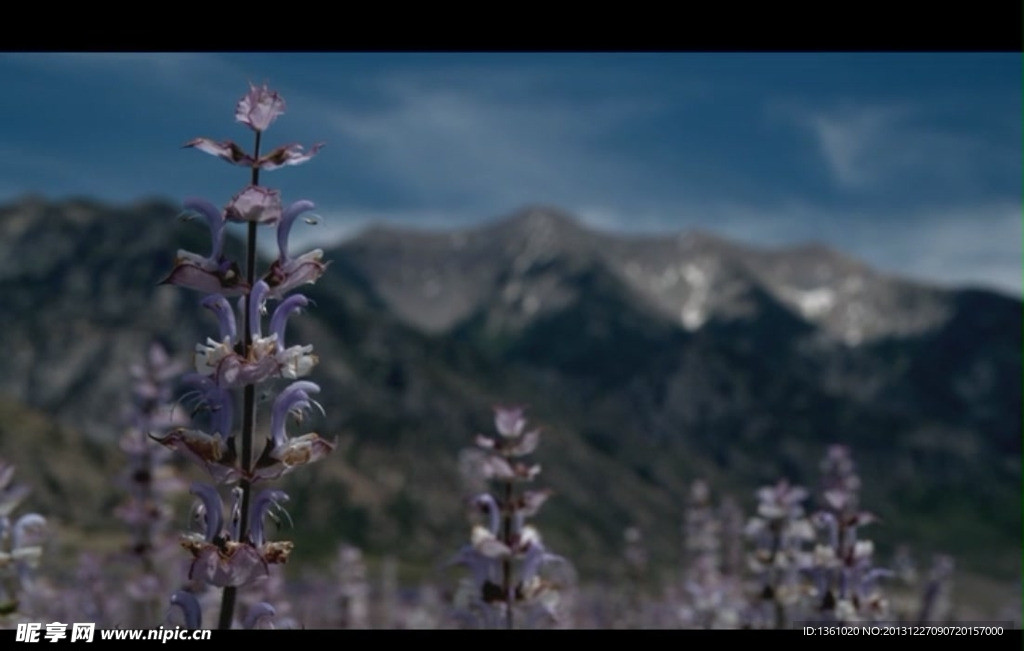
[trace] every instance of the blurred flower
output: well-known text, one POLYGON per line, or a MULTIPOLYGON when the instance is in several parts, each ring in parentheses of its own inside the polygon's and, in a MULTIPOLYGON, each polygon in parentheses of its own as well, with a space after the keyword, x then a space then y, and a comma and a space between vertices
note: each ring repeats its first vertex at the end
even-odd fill
POLYGON ((202 627, 202 611, 198 600, 193 593, 183 590, 178 590, 171 595, 170 602, 171 607, 177 606, 180 610, 184 618, 185 628, 194 630, 202 627))
POLYGON ((535 452, 540 438, 540 429, 527 430, 524 408, 496 406, 494 420, 498 437, 476 436, 476 443, 482 453, 475 456, 481 477, 495 482, 498 486, 494 494, 485 492, 477 495, 472 503, 488 517, 488 526, 473 525, 469 544, 463 546, 449 563, 466 566, 472 575, 471 592, 456 598, 465 602, 458 614, 462 617, 476 617, 484 626, 513 628, 517 619, 513 611, 522 610, 524 617, 518 618, 519 626, 529 626, 543 620, 556 621, 559 602, 558 584, 540 575, 546 566, 559 564, 571 567, 566 560, 547 551, 536 528, 526 523, 526 518, 534 516, 553 492, 549 490, 515 490, 516 485, 533 480, 540 472, 539 464, 530 465, 516 459, 535 452))

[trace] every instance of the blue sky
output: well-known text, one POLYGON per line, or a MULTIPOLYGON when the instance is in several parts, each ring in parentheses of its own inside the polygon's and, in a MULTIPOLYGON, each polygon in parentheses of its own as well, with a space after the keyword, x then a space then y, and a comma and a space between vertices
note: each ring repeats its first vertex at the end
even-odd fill
POLYGON ((818 240, 887 271, 941 284, 984 286, 1022 294, 1022 56, 1018 53, 441 53, 80 54, 0 53, 0 82, 6 90, 0 109, 0 202, 31 192, 55 198, 81 194, 119 203, 156 195, 174 200, 198 195, 223 204, 248 181, 246 171, 180 146, 198 135, 250 146, 250 131, 233 121, 234 104, 251 82, 268 81, 288 102, 287 112, 266 132, 266 144, 327 142, 320 155, 307 164, 264 174, 263 183, 281 189, 286 201, 305 197, 316 202, 324 223, 295 233, 308 243, 330 243, 376 221, 429 228, 462 227, 503 216, 527 204, 557 205, 597 228, 628 232, 676 232, 696 227, 765 247, 818 240))

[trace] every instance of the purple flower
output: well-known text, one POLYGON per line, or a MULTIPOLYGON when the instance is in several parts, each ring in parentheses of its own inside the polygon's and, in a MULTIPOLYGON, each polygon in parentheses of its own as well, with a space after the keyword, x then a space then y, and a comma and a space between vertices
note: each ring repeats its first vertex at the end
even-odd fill
POLYGON ((267 602, 260 602, 250 607, 244 622, 244 628, 248 630, 267 628, 273 628, 273 623, 272 619, 276 614, 276 610, 272 605, 267 602))
POLYGON ((248 584, 268 574, 267 563, 253 546, 231 541, 225 541, 219 546, 209 543, 196 543, 190 540, 183 540, 182 545, 193 554, 194 559, 189 572, 189 579, 201 578, 208 583, 220 587, 236 587, 248 584))
POLYGON ((250 508, 250 527, 249 538, 251 543, 257 547, 261 547, 266 544, 263 519, 274 509, 283 514, 287 515, 280 503, 288 501, 289 497, 285 492, 280 490, 264 489, 255 498, 250 508))
POLYGON ((538 575, 543 566, 552 563, 568 563, 563 557, 549 553, 542 543, 538 532, 533 527, 525 526, 519 544, 523 554, 523 562, 520 581, 524 585, 530 585, 538 575))
POLYGON ((270 288, 262 279, 255 283, 249 297, 249 312, 250 336, 254 341, 262 338, 261 321, 261 317, 265 312, 265 304, 270 288))
POLYGON ((210 412, 210 431, 226 439, 230 437, 233 427, 233 400, 229 391, 213 382, 210 378, 197 374, 189 374, 183 378, 183 382, 197 386, 200 400, 199 405, 210 412))
POLYGON ((183 203, 188 210, 198 213, 206 219, 211 232, 212 246, 211 254, 205 257, 189 251, 179 250, 175 259, 173 271, 159 284, 173 284, 207 293, 219 293, 229 297, 244 294, 250 289, 243 278, 237 263, 227 260, 222 253, 225 219, 222 213, 209 202, 202 199, 190 198, 183 203))
POLYGON ((237 339, 237 322, 234 313, 231 308, 225 297, 219 294, 213 294, 205 298, 201 301, 201 305, 213 311, 218 319, 219 324, 220 340, 223 342, 234 343, 237 339))
POLYGON ((215 311, 221 323, 221 341, 207 339, 206 343, 198 343, 195 348, 194 361, 197 373, 211 378, 220 388, 235 388, 249 384, 256 384, 272 377, 296 378, 309 373, 319 360, 312 352, 312 346, 295 346, 285 349, 281 343, 285 323, 289 313, 308 303, 308 299, 300 296, 296 300, 282 302, 271 319, 272 326, 276 331, 268 337, 262 337, 261 318, 270 289, 264 281, 260 280, 254 286, 249 297, 249 314, 251 345, 244 355, 236 351, 235 320, 227 301, 222 297, 208 297, 202 304, 215 311))
POLYGON ((235 119, 257 132, 265 131, 285 110, 285 101, 276 91, 272 91, 265 85, 258 87, 250 82, 250 88, 247 94, 237 103, 235 119))
POLYGON ((198 497, 202 503, 202 512, 205 523, 205 532, 204 539, 208 542, 213 542, 224 537, 223 516, 223 503, 215 488, 207 484, 196 483, 191 486, 190 492, 198 497))
POLYGON ((275 224, 281 217, 282 211, 280 191, 266 188, 261 186, 250 185, 234 196, 226 208, 225 215, 227 220, 235 222, 254 222, 262 224, 275 224))
MULTIPOLYGON (((280 502, 287 501, 287 495, 281 491, 263 491, 257 495, 250 508, 250 530, 243 541, 237 530, 238 522, 233 517, 230 531, 224 527, 223 502, 214 487, 206 484, 195 483, 191 492, 201 499, 205 530, 203 534, 189 534, 182 537, 181 545, 193 554, 193 561, 189 576, 193 578, 197 575, 209 583, 220 587, 245 585, 267 574, 269 565, 286 562, 293 545, 288 541, 269 542, 265 540, 262 521, 272 507, 280 508, 280 502)), ((237 500, 230 511, 233 515, 237 510, 237 500)))
POLYGON ((290 413, 297 415, 300 419, 305 412, 310 410, 315 406, 323 411, 319 404, 310 398, 310 393, 319 393, 320 389, 315 383, 306 381, 297 381, 288 386, 276 399, 272 411, 270 430, 271 436, 262 455, 256 464, 256 469, 253 474, 255 479, 271 479, 276 478, 298 466, 316 461, 330 453, 334 449, 334 444, 323 439, 316 433, 312 433, 289 439, 285 430, 286 417, 290 413))
POLYGON ((309 252, 295 259, 291 259, 288 254, 288 241, 291 229, 297 217, 315 207, 312 201, 300 200, 291 204, 282 214, 277 226, 277 236, 279 256, 273 263, 263 279, 272 290, 270 296, 279 299, 295 288, 304 284, 316 282, 326 269, 327 263, 322 262, 323 250, 317 249, 309 252))
POLYGON ((299 200, 292 203, 283 213, 277 228, 277 240, 279 251, 279 260, 283 262, 288 260, 288 240, 290 232, 296 218, 301 215, 315 208, 315 204, 311 201, 307 200, 299 200))
POLYGON ((171 606, 176 606, 181 609, 185 623, 185 628, 194 630, 201 628, 202 622, 202 613, 200 605, 197 599, 193 593, 182 590, 178 590, 171 596, 170 601, 171 606))
POLYGON ((273 445, 277 447, 285 444, 288 440, 285 430, 285 419, 290 412, 297 415, 300 421, 303 413, 312 409, 313 405, 320 405, 310 398, 309 393, 319 393, 320 389, 317 384, 307 381, 298 381, 293 383, 280 393, 275 402, 273 408, 270 428, 273 445))
POLYGON ((293 313, 301 311, 301 309, 307 307, 310 302, 308 298, 300 294, 295 294, 282 301, 275 310, 270 323, 270 328, 272 335, 276 338, 277 350, 281 353, 284 349, 284 335, 288 317, 293 313))
POLYGON ((279 299, 294 289, 302 285, 315 283, 325 271, 328 263, 322 261, 323 253, 322 249, 316 249, 295 259, 284 261, 280 259, 274 261, 264 279, 271 288, 271 297, 279 299))

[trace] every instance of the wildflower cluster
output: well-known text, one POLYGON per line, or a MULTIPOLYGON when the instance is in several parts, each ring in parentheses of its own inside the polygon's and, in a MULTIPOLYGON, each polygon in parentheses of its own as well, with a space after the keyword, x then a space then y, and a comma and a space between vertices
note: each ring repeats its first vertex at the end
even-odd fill
POLYGON ((688 606, 680 611, 684 623, 705 628, 734 628, 743 620, 745 613, 741 590, 734 577, 727 572, 727 563, 733 531, 730 507, 736 508, 728 502, 718 509, 714 509, 710 487, 704 480, 696 480, 691 485, 684 517, 684 554, 686 561, 683 586, 688 597, 688 606))
MULTIPOLYGON (((235 590, 267 575, 270 565, 286 562, 293 543, 266 539, 265 519, 280 517, 288 495, 275 489, 252 490, 255 483, 274 479, 330 453, 334 446, 314 432, 292 437, 286 432, 289 415, 300 421, 314 408, 322 409, 312 396, 320 392, 320 386, 304 379, 318 362, 311 345, 287 345, 285 336, 288 319, 311 304, 307 296, 289 293, 303 285, 315 282, 327 269, 320 248, 292 258, 287 244, 294 221, 314 208, 312 201, 300 200, 284 206, 280 191, 259 185, 259 173, 305 162, 319 150, 320 144, 307 149, 292 143, 260 155, 262 134, 285 110, 285 100, 265 86, 252 86, 236 107, 235 118, 256 134, 252 154, 233 142, 198 138, 185 145, 251 170, 251 181, 221 209, 205 199, 191 198, 183 202, 189 214, 202 218, 209 227, 212 243, 210 255, 180 250, 165 282, 206 293, 200 304, 212 312, 219 326, 218 336, 195 345, 194 372, 185 378, 197 403, 196 411, 206 414, 205 426, 175 428, 155 438, 166 446, 178 450, 207 470, 217 484, 234 484, 227 509, 216 485, 197 483, 190 490, 198 499, 194 512, 200 527, 182 539, 182 544, 193 556, 190 577, 225 588, 220 617, 221 628, 231 627, 235 590), (269 436, 257 450, 255 385, 291 379, 271 405, 269 436), (256 239, 259 226, 275 227, 279 255, 261 276, 256 275, 256 239), (246 269, 225 254, 225 235, 228 222, 246 223, 248 229, 246 269), (241 433, 235 433, 235 389, 243 389, 241 433), (265 330, 262 323, 271 301, 277 302, 265 330), (236 297, 242 328, 228 299, 236 297)), ((176 593, 176 603, 187 611, 188 598, 176 593)))
POLYGON ((183 410, 172 404, 174 382, 184 370, 184 365, 171 359, 161 345, 155 342, 150 345, 143 363, 133 365, 130 370, 133 383, 133 402, 127 418, 127 427, 121 439, 121 449, 129 459, 123 480, 129 496, 114 512, 131 531, 132 539, 128 552, 136 573, 127 582, 129 597, 147 614, 144 620, 152 621, 157 605, 169 587, 162 571, 167 539, 166 532, 170 518, 169 499, 184 489, 184 485, 168 462, 172 453, 152 441, 148 435, 187 425, 188 419, 183 410))
POLYGON ((787 480, 781 480, 774 485, 762 487, 757 492, 757 515, 748 521, 745 534, 755 543, 749 558, 749 566, 757 578, 763 608, 760 625, 765 625, 770 621, 775 628, 786 628, 789 624, 788 617, 806 595, 806 586, 801 573, 807 562, 806 548, 815 538, 814 529, 801 504, 810 496, 806 488, 791 485, 787 480))
POLYGON ((858 508, 860 482, 846 446, 830 446, 822 464, 823 484, 820 509, 808 516, 801 505, 810 495, 806 489, 784 481, 758 490, 758 515, 748 522, 747 531, 755 546, 748 562, 759 580, 762 604, 760 624, 782 628, 790 626, 795 620, 846 623, 861 621, 878 621, 888 616, 888 603, 879 586, 879 579, 894 575, 890 570, 875 567, 872 560, 874 546, 872 542, 859 536, 859 528, 878 520, 874 515, 858 508))
POLYGON ((14 466, 0 459, 0 624, 10 617, 25 615, 21 603, 23 594, 32 588, 32 571, 39 565, 42 555, 42 541, 47 521, 40 515, 35 513, 24 514, 14 520, 13 513, 29 493, 29 489, 23 485, 13 483, 14 466))
POLYGON ((879 578, 895 576, 893 571, 872 566, 873 541, 858 537, 860 527, 877 521, 877 517, 858 508, 860 483, 848 447, 833 444, 829 449, 822 463, 824 508, 814 515, 815 523, 824 535, 824 540, 815 546, 813 563, 809 571, 815 579, 816 593, 822 600, 819 607, 825 617, 841 622, 883 619, 888 613, 888 603, 878 585, 879 578))
POLYGON ((461 606, 463 616, 474 619, 476 624, 491 628, 515 626, 517 608, 524 611, 526 625, 557 617, 559 598, 558 585, 541 577, 541 568, 550 563, 565 563, 564 559, 547 551, 536 528, 526 523, 526 519, 535 515, 551 494, 549 490, 516 490, 517 486, 532 481, 540 473, 540 465, 523 463, 520 459, 535 452, 540 439, 540 429, 528 429, 522 407, 495 407, 495 421, 498 437, 477 436, 476 444, 485 454, 480 458, 482 476, 496 485, 494 493, 484 492, 474 497, 472 503, 487 519, 487 525, 477 524, 472 529, 470 543, 462 548, 452 562, 469 568, 472 575, 471 587, 461 606))

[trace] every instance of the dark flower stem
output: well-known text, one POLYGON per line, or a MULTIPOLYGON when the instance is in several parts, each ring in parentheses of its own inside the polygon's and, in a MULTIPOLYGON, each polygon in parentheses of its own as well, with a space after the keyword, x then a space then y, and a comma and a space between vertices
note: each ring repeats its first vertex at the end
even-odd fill
MULTIPOLYGON (((251 469, 253 440, 256 421, 255 385, 249 384, 243 388, 243 419, 241 441, 241 466, 246 473, 251 469)), ((247 240, 246 281, 251 288, 255 282, 255 273, 257 234, 257 222, 250 221, 248 225, 247 240)), ((218 626, 221 629, 231 629, 237 590, 235 586, 226 586, 223 591, 221 608, 218 626)), ((242 493, 239 532, 242 537, 248 536, 249 522, 249 510, 251 491, 251 482, 243 478, 239 483, 242 493)), ((250 306, 251 294, 247 294, 245 299, 244 320, 243 349, 247 355, 252 345, 250 306)), ((260 153, 261 132, 256 130, 253 159, 258 161, 260 153)), ((251 176, 251 185, 255 186, 259 184, 259 167, 254 163, 251 176)))
MULTIPOLYGON (((512 561, 510 557, 506 557, 502 564, 503 576, 502 587, 506 602, 506 628, 509 630, 513 629, 513 608, 515 597, 512 584, 512 561)), ((509 548, 513 548, 513 485, 510 480, 505 486, 503 524, 504 542, 509 548)))

